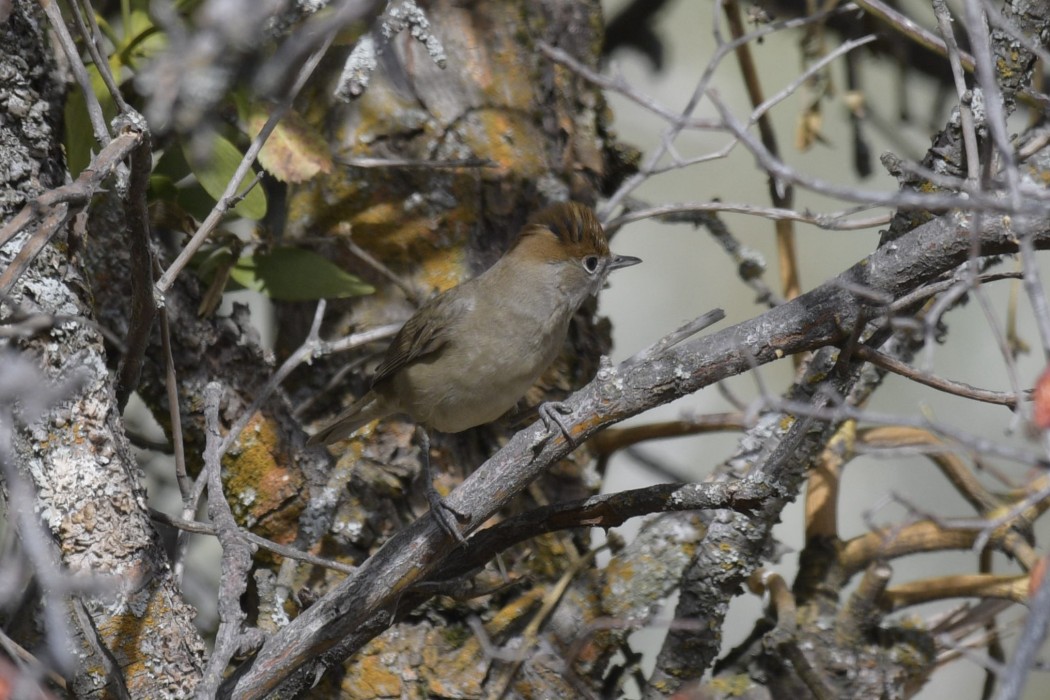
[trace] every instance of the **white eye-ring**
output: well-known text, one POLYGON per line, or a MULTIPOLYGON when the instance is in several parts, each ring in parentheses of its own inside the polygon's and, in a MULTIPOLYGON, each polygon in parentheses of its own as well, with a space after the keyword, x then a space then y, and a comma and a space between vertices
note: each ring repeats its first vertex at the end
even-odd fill
POLYGON ((584 258, 582 262, 584 269, 590 274, 594 274, 598 269, 600 261, 599 257, 595 255, 591 255, 584 258))

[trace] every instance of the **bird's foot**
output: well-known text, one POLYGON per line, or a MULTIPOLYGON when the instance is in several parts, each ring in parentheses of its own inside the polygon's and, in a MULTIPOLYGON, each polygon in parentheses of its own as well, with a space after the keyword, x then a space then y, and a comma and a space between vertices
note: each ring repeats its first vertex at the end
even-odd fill
POLYGON ((546 430, 531 446, 534 454, 544 447, 554 434, 556 428, 560 431, 571 447, 576 445, 575 439, 561 416, 572 415, 572 409, 565 402, 545 402, 539 406, 537 410, 546 430))
POLYGON ((466 544, 466 539, 460 531, 457 525, 458 523, 467 524, 470 520, 469 516, 457 510, 447 503, 434 486, 428 475, 426 476, 425 494, 431 511, 442 530, 460 544, 466 544))
POLYGON ((428 502, 430 510, 441 529, 460 544, 466 544, 466 539, 457 527, 457 523, 469 524, 470 517, 449 505, 435 488, 430 459, 430 439, 426 431, 421 427, 416 427, 420 440, 421 457, 425 496, 428 502))

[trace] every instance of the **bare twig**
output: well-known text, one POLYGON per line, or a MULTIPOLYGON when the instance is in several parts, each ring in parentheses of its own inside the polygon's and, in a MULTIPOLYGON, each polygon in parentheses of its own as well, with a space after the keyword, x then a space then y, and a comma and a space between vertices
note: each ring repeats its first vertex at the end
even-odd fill
MULTIPOLYGON (((71 10, 74 20, 97 70, 118 109, 123 115, 132 111, 130 107, 126 102, 111 72, 107 58, 103 56, 99 48, 101 40, 95 18, 95 11, 87 0, 72 0, 67 3, 71 10), (84 12, 80 7, 84 4, 84 12)), ((72 60, 80 62, 79 53, 75 57, 66 55, 72 60)), ((97 97, 93 95, 89 99, 94 99, 97 103, 97 97)))
POLYGON ((609 220, 605 225, 607 232, 614 232, 626 224, 649 218, 657 218, 669 215, 712 212, 721 213, 740 213, 772 219, 789 219, 828 230, 862 230, 886 224, 892 217, 888 214, 880 214, 864 219, 846 219, 859 209, 853 209, 845 211, 816 214, 794 210, 718 201, 708 202, 668 203, 635 209, 630 209, 609 220))
POLYGON ((967 179, 974 183, 978 182, 980 161, 971 103, 972 95, 966 85, 963 67, 960 58, 960 52, 951 25, 952 19, 945 0, 933 0, 933 6, 941 34, 946 46, 958 97, 961 121, 960 126, 963 138, 966 157, 967 179))
MULTIPOLYGON (((252 544, 287 558, 307 563, 316 566, 350 574, 354 572, 355 567, 333 560, 316 556, 293 547, 280 544, 259 536, 249 531, 242 531, 242 535, 252 544)), ((187 520, 169 515, 160 511, 150 509, 150 517, 155 521, 190 533, 217 536, 218 530, 213 524, 203 522, 187 520)))
POLYGON ((1044 575, 1041 583, 1033 596, 1028 599, 1028 612, 1022 633, 1013 656, 1000 679, 1000 688, 995 700, 1016 700, 1020 698, 1029 677, 1034 661, 1042 648, 1050 625, 1050 575, 1044 575))
POLYGON ((1025 194, 1022 203, 1018 206, 984 192, 974 191, 958 195, 949 193, 930 193, 906 190, 890 192, 878 192, 833 183, 816 178, 788 166, 774 156, 754 137, 748 131, 746 125, 736 118, 715 90, 709 90, 708 95, 719 111, 725 125, 758 160, 761 166, 781 179, 842 200, 863 203, 869 206, 888 206, 903 210, 940 210, 983 211, 1037 216, 1046 207, 1047 191, 1021 187, 1025 194))
POLYGON ((84 97, 90 122, 97 142, 104 147, 109 145, 111 139, 105 120, 102 108, 94 91, 86 67, 81 59, 74 40, 69 32, 58 3, 54 0, 41 0, 40 4, 48 18, 53 32, 63 50, 75 80, 84 97))
POLYGON ((980 389, 964 383, 951 381, 916 369, 890 356, 864 345, 858 345, 855 349, 856 356, 882 368, 944 392, 970 399, 1015 408, 1018 403, 1017 395, 1012 393, 999 392, 980 389))
POLYGON ((205 416, 207 428, 206 445, 204 457, 209 496, 208 503, 209 515, 216 528, 216 534, 222 547, 222 571, 218 601, 220 623, 216 636, 215 646, 197 690, 197 698, 213 698, 229 662, 246 645, 244 626, 248 616, 241 606, 241 597, 247 589, 249 572, 251 568, 253 551, 237 525, 223 492, 221 476, 221 450, 222 440, 218 416, 222 390, 220 383, 212 382, 205 389, 205 416))
MULTIPOLYGON (((774 157, 779 158, 779 146, 767 111, 772 107, 766 107, 756 67, 748 43, 741 43, 735 51, 753 111, 749 121, 757 124, 763 145, 774 157)), ((774 219, 780 274, 782 296, 787 299, 795 298, 801 291, 795 243, 795 229, 790 219, 774 219)), ((768 181, 769 195, 774 208, 790 209, 794 200, 794 194, 792 189, 770 171, 768 181)), ((733 39, 740 39, 745 33, 740 8, 736 0, 723 0, 722 5, 733 39)), ((810 76, 808 71, 796 81, 796 88, 810 76)))
POLYGON ((152 165, 151 139, 144 119, 125 105, 126 110, 121 118, 128 126, 133 125, 140 138, 130 155, 130 174, 123 202, 127 226, 131 291, 129 322, 126 344, 127 348, 121 359, 116 386, 118 406, 123 407, 138 383, 143 357, 148 345, 156 309, 153 293, 153 258, 151 249, 149 215, 147 207, 147 193, 152 165))
POLYGON ((303 65, 294 83, 282 100, 273 110, 266 122, 252 141, 240 163, 215 206, 199 227, 173 262, 158 280, 155 286, 158 300, 162 300, 176 278, 207 239, 231 206, 241 185, 251 168, 268 137, 291 108, 295 98, 301 90, 325 54, 333 37, 328 38, 303 65))
MULTIPOLYGON (((918 44, 944 56, 948 56, 948 50, 943 40, 881 0, 855 0, 856 4, 875 17, 880 19, 893 29, 918 44)), ((967 71, 972 71, 974 66, 974 58, 967 53, 960 51, 959 56, 962 65, 967 71)))

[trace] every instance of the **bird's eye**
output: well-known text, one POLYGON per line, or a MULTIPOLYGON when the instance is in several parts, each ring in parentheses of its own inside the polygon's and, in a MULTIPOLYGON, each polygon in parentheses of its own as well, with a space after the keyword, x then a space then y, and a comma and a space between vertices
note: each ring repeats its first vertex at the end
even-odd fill
POLYGON ((594 274, 598 269, 600 260, 598 256, 592 255, 584 258, 582 262, 585 270, 590 274, 594 274))

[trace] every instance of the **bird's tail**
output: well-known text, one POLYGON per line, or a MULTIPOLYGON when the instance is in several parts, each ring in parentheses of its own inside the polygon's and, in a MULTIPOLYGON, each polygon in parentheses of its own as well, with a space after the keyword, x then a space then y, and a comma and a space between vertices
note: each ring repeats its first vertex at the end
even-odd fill
POLYGON ((307 446, 327 445, 346 438, 368 423, 378 418, 384 417, 390 413, 381 397, 371 390, 360 399, 349 406, 332 421, 307 440, 307 446))

